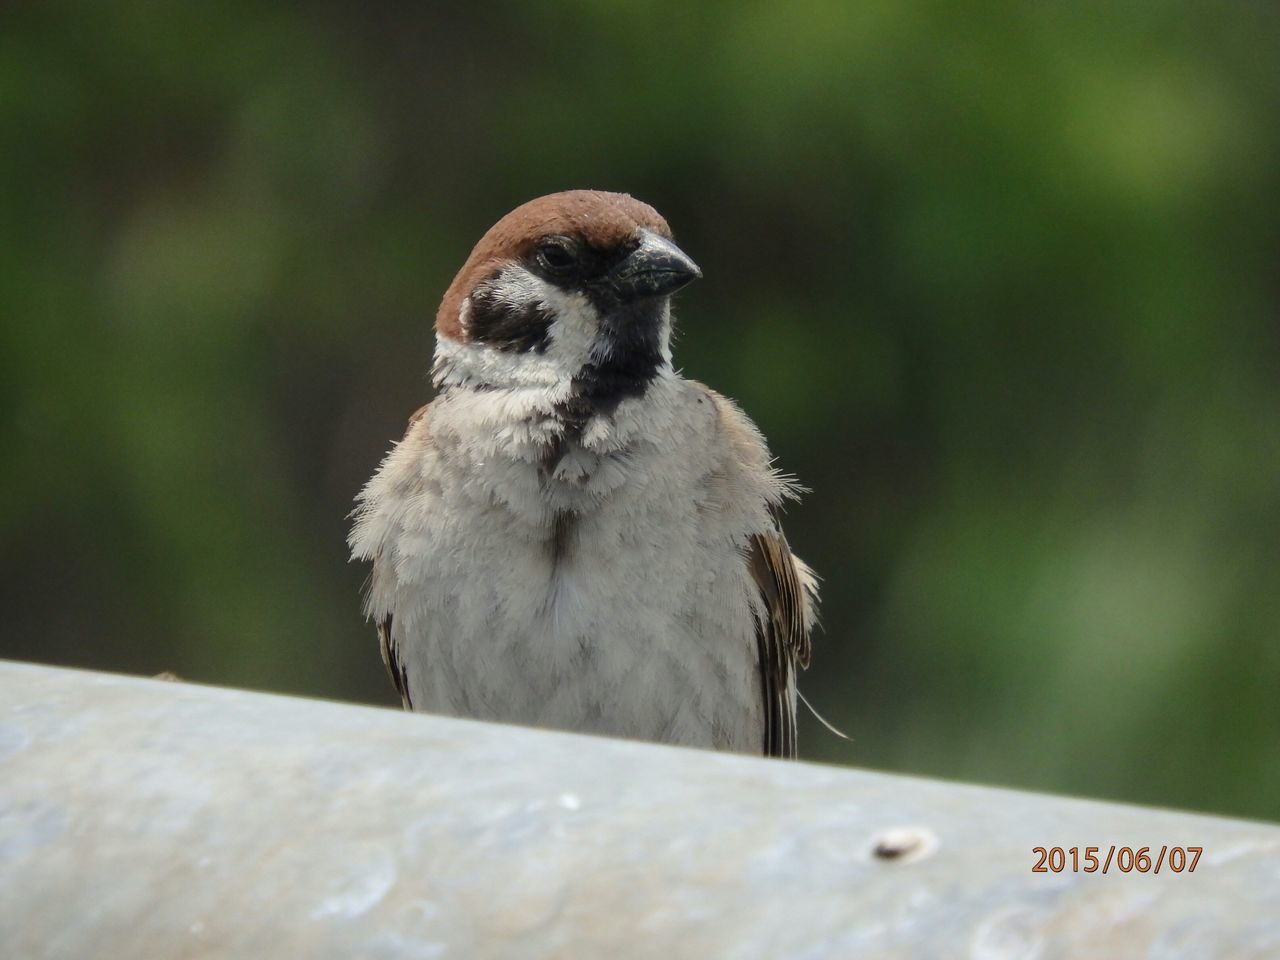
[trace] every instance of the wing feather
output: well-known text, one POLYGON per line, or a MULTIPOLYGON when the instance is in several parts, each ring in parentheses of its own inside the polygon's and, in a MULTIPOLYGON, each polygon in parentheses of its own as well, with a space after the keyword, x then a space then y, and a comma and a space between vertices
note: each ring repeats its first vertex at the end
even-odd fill
MULTIPOLYGON (((381 656, 392 684, 399 695, 404 708, 411 710, 412 705, 406 666, 399 654, 393 628, 394 624, 393 613, 387 611, 375 620, 381 656)), ((411 415, 402 443, 406 441, 428 414, 430 403, 421 407, 411 415)), ((385 541, 373 556, 375 572, 384 561, 384 551, 389 547, 385 541)))
POLYGON ((404 663, 399 657, 393 633, 393 616, 389 613, 376 623, 381 655, 389 677, 394 687, 400 696, 403 707, 408 710, 412 710, 407 673, 404 663))
POLYGON ((796 682, 798 669, 807 667, 810 659, 810 607, 813 579, 807 567, 792 554, 780 527, 773 532, 749 537, 749 569, 763 601, 764 613, 757 621, 756 630, 765 722, 763 751, 766 756, 792 758, 796 757, 796 682))

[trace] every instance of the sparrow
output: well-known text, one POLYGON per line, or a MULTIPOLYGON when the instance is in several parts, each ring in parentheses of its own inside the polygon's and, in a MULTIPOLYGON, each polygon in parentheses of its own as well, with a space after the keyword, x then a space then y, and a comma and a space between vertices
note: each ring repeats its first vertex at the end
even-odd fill
POLYGON ((376 625, 383 660, 405 709, 786 758, 796 755, 797 671, 808 665, 817 598, 816 576, 790 549, 777 519, 782 502, 798 495, 794 481, 775 470, 762 433, 732 401, 676 371, 671 363, 672 295, 702 274, 655 209, 625 194, 576 189, 531 200, 503 217, 479 240, 442 299, 435 321, 434 399, 413 414, 406 431, 359 494, 349 544, 353 559, 372 562, 364 612, 376 625))

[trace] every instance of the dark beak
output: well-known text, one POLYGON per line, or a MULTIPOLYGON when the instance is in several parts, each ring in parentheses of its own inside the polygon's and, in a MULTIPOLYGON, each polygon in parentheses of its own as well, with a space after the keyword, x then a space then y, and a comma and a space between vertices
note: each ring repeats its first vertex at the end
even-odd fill
POLYGON ((668 296, 702 275, 701 270, 684 252, 672 242, 654 233, 643 231, 641 244, 609 273, 607 280, 618 297, 625 301, 647 297, 668 296))

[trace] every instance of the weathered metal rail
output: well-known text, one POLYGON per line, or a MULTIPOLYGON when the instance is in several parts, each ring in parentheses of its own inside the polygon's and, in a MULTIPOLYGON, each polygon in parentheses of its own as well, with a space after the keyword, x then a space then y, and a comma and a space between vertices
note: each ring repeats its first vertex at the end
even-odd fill
POLYGON ((0 664, 0 958, 365 958, 490 957, 837 958, 1280 957, 1280 826, 404 714, 393 711, 16 664, 0 664), (1108 872, 1033 872, 1033 847, 1143 847, 1202 847, 1196 870, 1122 873, 1114 860, 1108 872))

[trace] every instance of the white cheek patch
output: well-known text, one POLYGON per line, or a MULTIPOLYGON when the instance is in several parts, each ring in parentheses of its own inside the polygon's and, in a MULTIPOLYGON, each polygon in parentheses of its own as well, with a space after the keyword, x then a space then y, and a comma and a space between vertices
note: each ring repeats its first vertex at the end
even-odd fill
POLYGON ((664 368, 671 368, 673 361, 671 346, 671 336, 673 327, 671 306, 669 298, 664 305, 661 320, 659 336, 659 346, 664 368))
MULTIPOLYGON (((552 386, 567 383, 589 359, 591 346, 599 326, 599 317, 594 307, 584 295, 564 291, 515 263, 502 270, 488 285, 488 295, 514 311, 532 306, 555 318, 548 330, 547 343, 544 350, 512 351, 482 342, 459 342, 446 337, 438 337, 434 369, 436 386, 455 384, 485 384, 491 386, 552 386)), ((460 322, 464 331, 469 333, 472 305, 469 297, 461 307, 460 322)))

